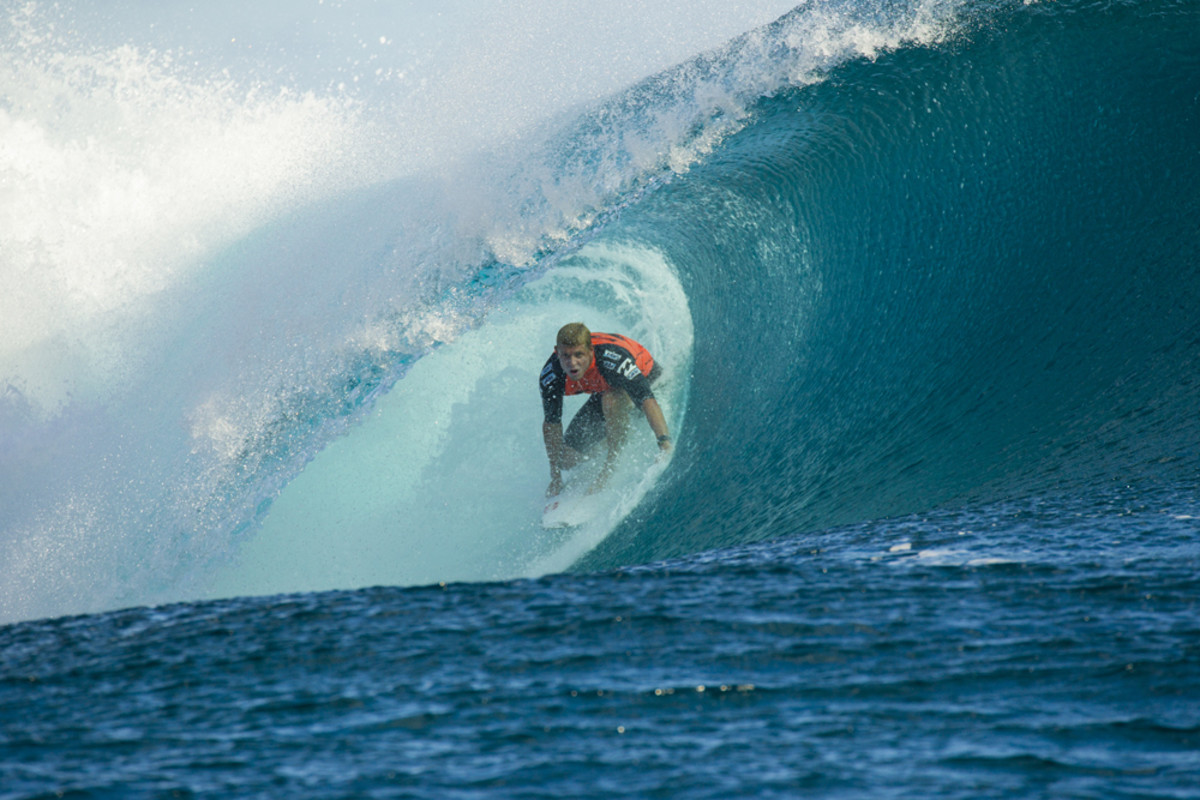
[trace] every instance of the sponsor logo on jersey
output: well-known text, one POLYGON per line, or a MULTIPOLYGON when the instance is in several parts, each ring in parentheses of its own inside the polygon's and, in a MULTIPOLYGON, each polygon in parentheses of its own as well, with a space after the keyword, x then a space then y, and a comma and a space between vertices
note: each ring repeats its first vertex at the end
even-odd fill
POLYGON ((642 375, 640 370, 632 359, 626 358, 617 370, 621 374, 628 380, 634 380, 642 375))
POLYGON ((634 380, 642 375, 634 360, 625 351, 606 348, 601 357, 606 368, 612 372, 620 375, 629 380, 634 380))

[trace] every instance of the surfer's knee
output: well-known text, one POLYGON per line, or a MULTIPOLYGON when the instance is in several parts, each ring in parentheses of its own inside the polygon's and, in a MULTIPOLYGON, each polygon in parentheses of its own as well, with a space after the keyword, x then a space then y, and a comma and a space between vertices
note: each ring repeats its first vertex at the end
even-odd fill
POLYGON ((573 448, 565 445, 562 450, 561 464, 564 469, 574 469, 583 459, 582 453, 573 448))
POLYGON ((606 419, 620 419, 628 414, 629 409, 632 405, 632 401, 628 393, 622 389, 610 389, 604 392, 601 399, 603 412, 606 419))

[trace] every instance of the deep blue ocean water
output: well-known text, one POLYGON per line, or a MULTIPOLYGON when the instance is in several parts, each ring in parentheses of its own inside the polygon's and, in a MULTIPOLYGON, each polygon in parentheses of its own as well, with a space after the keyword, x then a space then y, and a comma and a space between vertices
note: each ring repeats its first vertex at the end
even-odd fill
POLYGON ((0 61, 0 371, 0 797, 175 797, 1200 798, 1200 384, 1200 7, 1194 2, 861 2, 636 7, 615 0, 566 13, 524 4, 264 4, 253 9, 7 4, 0 61), (576 318, 644 340, 668 370, 658 390, 679 446, 659 479, 642 480, 655 448, 647 435, 631 441, 611 513, 579 530, 544 532, 538 520, 547 478, 535 384, 558 325, 576 318))

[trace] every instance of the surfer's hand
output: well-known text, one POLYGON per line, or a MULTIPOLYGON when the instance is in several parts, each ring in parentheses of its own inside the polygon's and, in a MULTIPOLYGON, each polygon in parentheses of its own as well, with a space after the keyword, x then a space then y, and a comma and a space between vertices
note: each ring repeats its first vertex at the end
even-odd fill
POLYGON ((658 441, 658 445, 660 452, 660 458, 670 453, 673 448, 673 442, 668 438, 663 437, 658 441))
POLYGON ((552 479, 546 491, 546 498, 554 497, 561 493, 563 486, 562 477, 557 477, 552 479))

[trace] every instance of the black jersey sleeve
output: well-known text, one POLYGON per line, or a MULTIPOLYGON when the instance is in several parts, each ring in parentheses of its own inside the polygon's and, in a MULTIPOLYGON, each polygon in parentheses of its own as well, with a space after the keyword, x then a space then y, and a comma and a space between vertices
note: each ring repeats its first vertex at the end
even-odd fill
POLYGON ((625 390, 636 405, 640 408, 644 401, 654 396, 651 387, 650 377, 641 372, 637 365, 633 355, 626 349, 617 345, 607 344, 597 348, 597 365, 610 386, 625 390))
POLYGON ((557 358, 552 354, 545 364, 540 375, 539 382, 545 423, 560 423, 563 415, 563 399, 565 391, 566 375, 562 370, 557 358))

